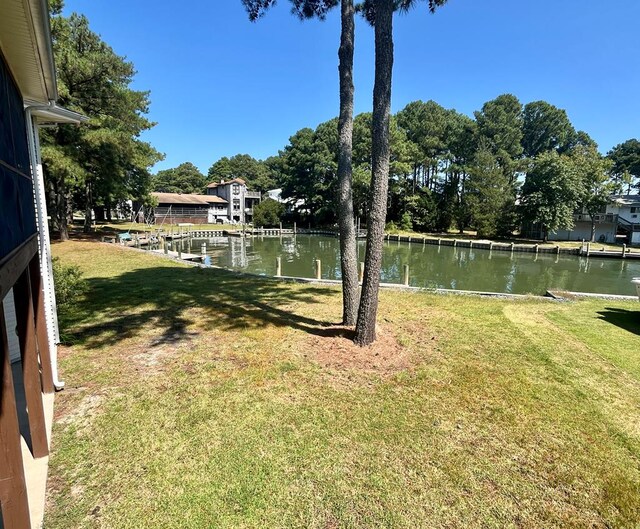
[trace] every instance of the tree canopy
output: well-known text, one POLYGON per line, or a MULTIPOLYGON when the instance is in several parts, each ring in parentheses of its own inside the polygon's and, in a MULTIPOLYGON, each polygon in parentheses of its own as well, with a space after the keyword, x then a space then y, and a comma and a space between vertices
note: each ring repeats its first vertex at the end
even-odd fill
POLYGON ((152 191, 174 193, 192 193, 197 194, 204 193, 207 184, 207 180, 194 164, 190 162, 184 162, 177 167, 159 171, 152 179, 152 191))
POLYGON ((149 93, 129 88, 135 73, 134 65, 118 55, 90 29, 88 18, 75 14, 65 17, 60 14, 61 6, 60 1, 54 5, 51 23, 58 77, 59 103, 90 118, 88 123, 80 127, 65 125, 42 132, 42 151, 46 181, 49 189, 49 204, 54 226, 60 231, 62 239, 67 237, 67 220, 74 210, 85 209, 85 229, 91 220, 91 210, 97 206, 107 206, 108 211, 121 200, 145 198, 150 186, 149 168, 163 156, 149 144, 140 139, 140 134, 155 125, 145 117, 149 109, 149 93))
POLYGON ((230 158, 226 157, 222 157, 211 166, 208 171, 208 176, 209 182, 239 178, 243 179, 247 184, 250 189, 263 192, 273 188, 275 183, 265 162, 258 160, 247 154, 238 154, 230 158))

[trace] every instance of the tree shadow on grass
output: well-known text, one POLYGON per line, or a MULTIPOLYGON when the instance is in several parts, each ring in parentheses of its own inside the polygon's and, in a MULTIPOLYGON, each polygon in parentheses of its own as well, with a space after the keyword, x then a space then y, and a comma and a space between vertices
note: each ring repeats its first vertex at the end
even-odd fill
POLYGON ((640 335, 640 311, 636 311, 624 309, 607 307, 603 311, 599 311, 600 319, 617 326, 634 334, 640 335))
POLYGON ((72 312, 64 316, 64 326, 72 330, 68 336, 75 343, 80 343, 89 348, 108 346, 138 335, 143 327, 154 326, 158 333, 152 345, 173 344, 190 337, 189 327, 194 321, 189 314, 189 309, 196 308, 201 324, 210 329, 226 330, 260 328, 266 325, 281 327, 293 327, 318 336, 332 336, 336 331, 334 322, 321 321, 291 311, 288 307, 293 303, 314 304, 326 303, 326 296, 339 296, 337 289, 308 286, 290 288, 273 279, 247 276, 218 269, 184 268, 162 266, 136 269, 111 278, 92 278, 87 280, 89 288, 84 300, 77 305, 72 312))

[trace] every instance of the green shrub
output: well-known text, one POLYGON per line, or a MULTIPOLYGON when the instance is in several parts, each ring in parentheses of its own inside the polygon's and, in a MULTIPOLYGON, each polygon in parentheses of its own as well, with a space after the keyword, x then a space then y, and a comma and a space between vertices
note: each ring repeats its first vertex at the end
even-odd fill
POLYGON ((82 277, 82 273, 78 266, 69 266, 62 264, 58 258, 53 258, 52 263, 56 297, 58 309, 63 310, 69 307, 75 302, 86 292, 87 288, 86 280, 82 277))

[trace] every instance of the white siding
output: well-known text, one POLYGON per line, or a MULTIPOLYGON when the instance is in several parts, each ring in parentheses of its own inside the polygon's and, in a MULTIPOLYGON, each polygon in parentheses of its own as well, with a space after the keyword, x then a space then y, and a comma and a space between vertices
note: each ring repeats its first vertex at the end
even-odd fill
POLYGON ((14 362, 20 360, 20 351, 16 327, 17 325, 15 310, 13 290, 11 289, 2 301, 8 338, 8 342, 11 362, 14 362))

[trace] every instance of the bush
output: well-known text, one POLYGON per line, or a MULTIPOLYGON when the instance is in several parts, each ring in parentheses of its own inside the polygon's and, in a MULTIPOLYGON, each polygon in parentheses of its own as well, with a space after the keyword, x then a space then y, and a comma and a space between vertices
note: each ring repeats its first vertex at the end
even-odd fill
POLYGON ((284 213, 284 205, 272 199, 268 198, 255 206, 253 213, 253 225, 256 227, 274 227, 278 225, 284 213))
POLYGON ((58 309, 63 310, 69 307, 81 297, 86 292, 87 288, 86 280, 82 277, 82 273, 78 266, 71 266, 63 265, 58 258, 53 258, 52 262, 56 299, 58 309))

